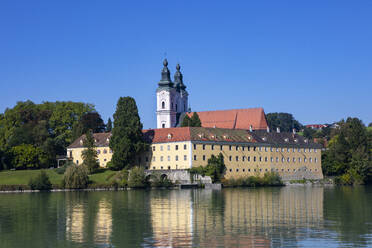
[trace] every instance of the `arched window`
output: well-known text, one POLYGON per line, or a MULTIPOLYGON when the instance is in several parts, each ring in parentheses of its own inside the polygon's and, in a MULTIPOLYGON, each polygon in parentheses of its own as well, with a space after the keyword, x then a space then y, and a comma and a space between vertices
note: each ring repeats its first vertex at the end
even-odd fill
POLYGON ((165 103, 166 102, 162 101, 162 109, 165 109, 165 103))
POLYGON ((162 126, 162 128, 165 128, 165 123, 163 123, 162 126))

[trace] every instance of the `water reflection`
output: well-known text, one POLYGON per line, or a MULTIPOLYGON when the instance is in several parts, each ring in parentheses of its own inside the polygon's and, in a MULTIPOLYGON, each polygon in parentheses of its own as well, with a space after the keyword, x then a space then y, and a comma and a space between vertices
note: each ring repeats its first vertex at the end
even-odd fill
POLYGON ((0 194, 0 247, 174 247, 304 247, 325 246, 329 247, 350 246, 372 246, 372 210, 372 187, 323 188, 319 187, 284 187, 282 188, 236 189, 225 189, 220 191, 204 190, 138 190, 115 192, 75 192, 32 194, 0 194))

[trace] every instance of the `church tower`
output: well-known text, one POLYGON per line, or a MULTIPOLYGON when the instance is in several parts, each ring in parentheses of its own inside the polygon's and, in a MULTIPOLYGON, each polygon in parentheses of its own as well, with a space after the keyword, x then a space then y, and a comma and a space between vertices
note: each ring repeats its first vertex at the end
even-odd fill
POLYGON ((188 94, 186 90, 186 87, 183 83, 183 76, 180 71, 180 67, 179 63, 176 67, 177 70, 174 76, 174 84, 171 80, 170 72, 168 68, 168 62, 166 58, 163 62, 164 66, 162 70, 160 83, 159 81, 158 86, 156 91, 157 97, 157 128, 165 128, 176 127, 178 124, 178 120, 182 113, 187 111, 188 103, 188 94))

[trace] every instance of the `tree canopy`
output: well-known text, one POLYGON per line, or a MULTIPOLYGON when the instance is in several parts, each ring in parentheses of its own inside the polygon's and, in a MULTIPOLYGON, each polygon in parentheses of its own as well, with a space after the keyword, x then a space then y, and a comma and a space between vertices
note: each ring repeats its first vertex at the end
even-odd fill
POLYGON ((191 118, 186 114, 183 119, 181 125, 181 127, 201 127, 201 121, 197 113, 195 111, 191 117, 191 118))
POLYGON ((73 130, 73 140, 77 139, 78 138, 82 135, 86 133, 90 130, 94 133, 98 133, 105 132, 106 128, 106 127, 99 113, 95 112, 90 112, 83 114, 79 121, 74 125, 73 130))
POLYGON ((142 152, 146 149, 148 145, 144 142, 143 138, 142 129, 142 124, 138 113, 138 109, 136 103, 134 99, 130 97, 120 97, 117 103, 116 110, 114 114, 114 126, 112 130, 112 135, 110 139, 110 147, 113 151, 112 162, 112 167, 117 170, 125 168, 130 168, 134 166, 135 158, 138 154, 142 152))
POLYGON ((106 126, 106 132, 111 132, 112 130, 112 123, 111 118, 108 118, 108 120, 106 126))
POLYGON ((331 140, 329 141, 328 148, 323 154, 322 163, 323 171, 325 175, 336 176, 340 183, 351 184, 355 184, 372 183, 372 161, 371 157, 372 153, 372 141, 370 133, 359 118, 349 118, 345 121, 343 120, 339 122, 340 128, 333 131, 331 135, 331 140))
POLYGON ((94 106, 90 104, 75 102, 44 102, 41 104, 36 104, 31 101, 19 102, 12 108, 7 108, 3 114, 0 114, 0 148, 3 152, 3 162, 7 163, 4 167, 9 168, 13 167, 22 168, 36 168, 48 166, 55 166, 56 162, 56 155, 65 155, 65 149, 73 140, 73 128, 78 122, 84 114, 95 111, 94 106), (37 156, 32 155, 33 158, 38 157, 44 161, 37 159, 28 166, 22 165, 23 156, 28 153, 33 154, 38 152, 37 156))
POLYGON ((269 128, 272 130, 276 130, 277 127, 279 127, 281 131, 286 132, 291 132, 293 128, 297 130, 298 131, 302 129, 302 125, 296 120, 294 118, 292 114, 288 113, 269 113, 267 114, 266 115, 266 119, 268 123, 269 128))
POLYGON ((88 169, 90 173, 92 173, 96 172, 99 167, 98 158, 97 152, 95 148, 96 148, 94 142, 94 138, 91 130, 89 130, 86 134, 84 141, 84 143, 83 143, 85 148, 82 152, 83 165, 85 165, 88 169))

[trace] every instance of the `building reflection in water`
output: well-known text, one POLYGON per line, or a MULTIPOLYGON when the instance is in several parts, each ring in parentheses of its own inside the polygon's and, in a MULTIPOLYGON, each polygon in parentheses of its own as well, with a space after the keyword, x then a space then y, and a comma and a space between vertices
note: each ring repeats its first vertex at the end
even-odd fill
POLYGON ((76 204, 72 205, 67 205, 66 212, 66 239, 74 242, 79 243, 85 242, 84 235, 84 209, 83 204, 76 204))
POLYGON ((111 239, 112 229, 112 207, 110 202, 105 198, 99 199, 88 203, 77 198, 72 197, 69 203, 66 207, 66 239, 76 243, 80 243, 109 244, 111 239))
POLYGON ((188 247, 192 245, 193 221, 193 212, 191 195, 191 191, 187 190, 173 190, 171 191, 151 191, 151 200, 150 204, 151 208, 151 219, 153 231, 153 242, 152 246, 159 247, 188 247))
POLYGON ((224 246, 245 247, 269 247, 273 245, 278 246, 284 245, 288 242, 295 242, 309 235, 306 228, 319 228, 323 220, 323 188, 291 187, 281 188, 243 189, 225 189, 221 191, 203 190, 187 190, 151 193, 151 214, 154 237, 154 246, 169 247, 190 246, 194 245, 210 247, 224 246))
POLYGON ((106 244, 110 243, 111 236, 112 230, 112 207, 110 203, 105 198, 101 200, 100 200, 98 204, 98 210, 96 216, 95 230, 94 235, 95 243, 100 244, 106 244))

